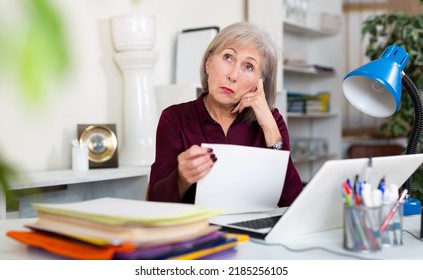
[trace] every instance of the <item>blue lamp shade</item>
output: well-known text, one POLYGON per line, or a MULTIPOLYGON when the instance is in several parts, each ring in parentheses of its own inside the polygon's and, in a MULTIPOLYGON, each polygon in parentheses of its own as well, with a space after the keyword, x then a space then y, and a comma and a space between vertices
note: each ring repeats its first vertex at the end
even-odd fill
POLYGON ((409 56, 405 50, 397 46, 388 46, 379 58, 360 67, 346 75, 343 81, 342 88, 345 96, 351 104, 361 111, 368 115, 376 117, 386 117, 392 115, 399 109, 402 89, 402 72, 409 60, 409 56))

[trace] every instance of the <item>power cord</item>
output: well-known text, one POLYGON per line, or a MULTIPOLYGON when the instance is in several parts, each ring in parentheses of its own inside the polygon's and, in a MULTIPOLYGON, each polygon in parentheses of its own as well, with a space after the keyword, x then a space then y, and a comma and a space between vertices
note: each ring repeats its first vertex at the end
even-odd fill
MULTIPOLYGON (((332 254, 344 257, 362 260, 377 260, 379 259, 371 258, 366 258, 361 256, 344 253, 336 251, 323 247, 315 246, 317 247, 310 247, 298 249, 294 249, 284 244, 278 243, 268 243, 262 240, 251 238, 250 241, 257 244, 269 246, 277 246, 282 247, 291 252, 295 253, 299 253, 316 250, 324 251, 332 254)), ((422 239, 418 236, 407 230, 403 230, 403 232, 408 234, 414 238, 423 243, 423 239, 422 239)))
POLYGON ((407 233, 419 241, 423 242, 423 240, 418 236, 407 230, 403 230, 403 232, 407 233))
POLYGON ((332 254, 340 256, 345 257, 362 260, 378 260, 374 258, 366 258, 361 256, 355 255, 339 252, 323 247, 319 247, 319 246, 315 247, 311 247, 299 249, 294 249, 284 244, 276 243, 269 243, 256 239, 252 238, 249 240, 260 245, 273 246, 278 246, 282 247, 291 252, 298 253, 316 250, 324 251, 332 254))

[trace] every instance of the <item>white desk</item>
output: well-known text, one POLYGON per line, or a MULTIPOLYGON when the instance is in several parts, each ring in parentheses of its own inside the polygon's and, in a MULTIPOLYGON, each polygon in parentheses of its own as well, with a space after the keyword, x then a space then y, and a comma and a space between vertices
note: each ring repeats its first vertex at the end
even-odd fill
MULTIPOLYGON (((381 252, 373 253, 352 253, 342 248, 342 229, 338 229, 299 237, 287 240, 284 244, 292 249, 303 251, 299 252, 293 252, 280 245, 263 245, 251 241, 237 246, 235 254, 222 255, 217 258, 222 259, 245 260, 320 260, 355 259, 359 258, 372 259, 419 259, 423 260, 423 241, 416 239, 406 232, 403 233, 403 245, 398 247, 384 248, 381 252), (327 248, 334 252, 328 252, 321 249, 309 250, 303 250, 309 248, 319 248, 327 248)), ((0 260, 26 260, 59 259, 53 255, 37 250, 35 250, 6 236, 7 230, 18 230, 23 229, 23 225, 33 219, 10 219, 6 220, 0 220, 0 260)), ((420 229, 420 216, 415 217, 406 217, 404 223, 404 228, 419 237, 420 229)))
MULTIPOLYGON (((18 174, 17 178, 11 184, 11 190, 18 191, 36 189, 39 191, 29 195, 22 195, 18 197, 20 202, 19 217, 23 218, 36 217, 30 204, 32 202, 46 202, 53 201, 57 203, 84 200, 100 197, 109 196, 114 197, 144 199, 148 183, 149 167, 125 166, 117 168, 113 168, 91 169, 87 171, 79 172, 71 170, 58 170, 33 172, 18 174)), ((6 205, 3 192, 0 191, 0 219, 6 218, 6 205)))

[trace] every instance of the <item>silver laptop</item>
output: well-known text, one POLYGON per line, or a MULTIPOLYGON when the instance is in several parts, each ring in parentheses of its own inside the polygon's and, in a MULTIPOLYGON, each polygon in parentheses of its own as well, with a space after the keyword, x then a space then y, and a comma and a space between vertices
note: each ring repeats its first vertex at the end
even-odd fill
MULTIPOLYGON (((280 242, 289 237, 334 229, 342 227, 343 204, 341 186, 342 182, 348 179, 353 180, 357 173, 362 180, 366 176, 369 160, 365 157, 355 159, 330 160, 323 164, 301 193, 289 208, 280 208, 269 211, 257 213, 248 213, 218 216, 210 219, 211 224, 221 225, 224 229, 230 229, 237 232, 247 233, 256 238, 262 238, 268 242, 280 242), (258 229, 243 226, 241 222, 277 216, 275 224, 266 228, 258 229)), ((399 188, 406 181, 423 162, 423 153, 422 154, 408 155, 377 157, 372 158, 372 169, 370 175, 370 181, 372 185, 378 184, 379 180, 384 176, 387 184, 396 184, 399 188)))

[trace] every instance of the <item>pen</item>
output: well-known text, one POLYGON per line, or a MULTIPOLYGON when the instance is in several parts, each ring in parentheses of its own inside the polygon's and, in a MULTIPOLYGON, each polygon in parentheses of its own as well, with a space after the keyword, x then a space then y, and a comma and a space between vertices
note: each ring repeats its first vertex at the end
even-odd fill
POLYGON ((379 189, 384 188, 385 182, 385 176, 383 176, 379 182, 378 187, 379 189))
POLYGON ((343 189, 343 193, 346 205, 351 206, 350 211, 348 211, 349 215, 349 219, 347 219, 348 225, 351 229, 351 236, 354 240, 354 248, 358 250, 362 245, 367 250, 371 249, 376 250, 378 249, 378 245, 375 240, 374 237, 367 226, 361 214, 357 213, 357 208, 355 208, 353 198, 354 194, 348 178, 342 185, 343 189))
POLYGON ((358 232, 358 237, 365 249, 371 249, 371 247, 374 247, 374 243, 375 243, 372 235, 369 236, 366 232, 366 230, 368 234, 368 229, 365 224, 360 218, 360 216, 356 211, 357 209, 353 207, 351 210, 350 214, 352 215, 352 220, 354 227, 355 230, 357 230, 356 235, 358 232), (369 244, 369 240, 367 239, 368 237, 372 238, 371 243, 372 244, 369 244))
POLYGON ((379 230, 379 233, 383 233, 386 228, 396 212, 401 203, 404 199, 407 193, 407 188, 406 190, 405 188, 400 197, 397 201, 392 208, 389 213, 379 230))
POLYGON ((370 183, 372 168, 372 157, 369 157, 368 161, 368 165, 366 170, 365 183, 370 183))
POLYGON ((353 190, 356 194, 357 192, 357 185, 359 177, 358 173, 357 175, 356 173, 354 180, 353 186, 353 190))
POLYGON ((360 196, 358 192, 357 185, 359 181, 359 179, 358 181, 359 177, 357 173, 354 180, 353 189, 353 193, 355 201, 355 203, 358 207, 360 204, 360 196))
POLYGON ((382 177, 382 178, 379 183, 378 187, 379 191, 380 189, 382 193, 382 201, 384 200, 385 190, 385 177, 382 177))

